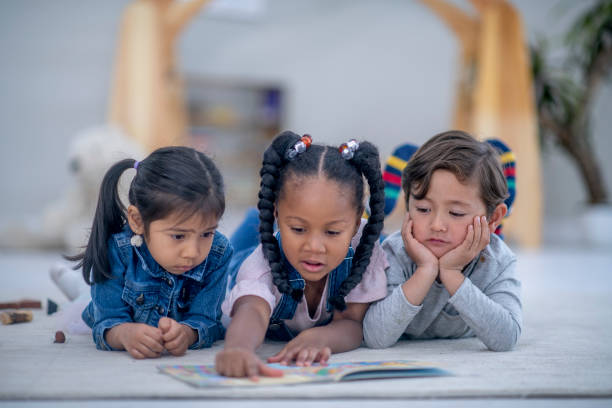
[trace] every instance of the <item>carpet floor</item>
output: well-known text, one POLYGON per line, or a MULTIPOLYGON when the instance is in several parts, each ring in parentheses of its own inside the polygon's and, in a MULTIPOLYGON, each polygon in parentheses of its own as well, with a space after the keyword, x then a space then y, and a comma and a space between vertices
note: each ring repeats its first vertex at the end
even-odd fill
MULTIPOLYGON (((419 341, 402 341, 393 347, 381 350, 363 348, 332 356, 332 361, 362 361, 404 359, 435 363, 453 374, 447 377, 371 380, 339 383, 224 389, 198 389, 159 373, 155 366, 162 364, 212 364, 223 343, 218 341, 211 349, 191 351, 180 357, 166 355, 154 360, 134 360, 125 352, 97 351, 89 335, 69 335, 63 344, 53 344, 56 322, 54 315, 48 316, 44 310, 35 310, 33 322, 0 326, 0 401, 63 401, 70 400, 93 401, 101 399, 179 400, 198 399, 222 400, 283 399, 310 400, 375 399, 500 398, 520 399, 531 398, 555 398, 612 399, 612 273, 612 254, 603 251, 575 250, 549 248, 531 252, 519 251, 519 271, 523 286, 524 329, 516 350, 500 353, 488 351, 478 339, 419 341)), ((56 252, 0 252, 0 302, 24 298, 51 299, 63 305, 65 298, 49 279, 48 266, 61 258, 56 252)), ((267 342, 257 352, 264 358, 275 353, 282 345, 267 342)))

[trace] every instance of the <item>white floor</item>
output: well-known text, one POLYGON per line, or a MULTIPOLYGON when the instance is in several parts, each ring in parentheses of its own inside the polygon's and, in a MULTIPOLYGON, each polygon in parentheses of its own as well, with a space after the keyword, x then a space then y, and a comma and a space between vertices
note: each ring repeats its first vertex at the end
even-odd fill
POLYGON ((393 399, 365 399, 327 400, 294 400, 290 399, 276 400, 241 400, 237 401, 219 400, 114 400, 92 401, 8 401, 0 402, 0 406, 20 408, 78 408, 86 406, 92 408, 118 408, 122 407, 137 408, 163 408, 171 406, 178 408, 200 408, 204 406, 208 408, 230 408, 234 407, 247 408, 289 408, 329 407, 340 408, 407 408, 441 408, 445 407, 458 408, 471 408, 476 407, 499 408, 609 408, 612 404, 612 399, 601 399, 434 399, 405 399, 401 400, 393 399))
MULTIPOLYGON (((170 364, 211 363, 222 344, 218 343, 211 349, 192 352, 181 358, 164 357, 162 361, 135 361, 124 353, 97 352, 88 336, 71 336, 65 344, 53 344, 54 318, 38 310, 34 322, 0 327, 0 406, 33 407, 60 407, 91 406, 118 407, 195 406, 254 407, 359 406, 412 407, 476 406, 489 407, 612 407, 612 253, 608 251, 556 247, 519 252, 519 270, 523 284, 525 329, 517 349, 508 353, 487 352, 477 339, 447 340, 423 342, 402 342, 387 350, 360 349, 335 356, 336 361, 367 359, 411 359, 437 362, 454 373, 453 377, 380 381, 364 381, 331 385, 283 387, 245 392, 238 390, 228 395, 212 390, 195 389, 156 373, 155 364, 170 364)), ((49 298, 61 304, 66 299, 48 278, 49 265, 62 258, 57 252, 0 252, 0 302, 32 297, 44 302, 49 298)), ((276 346, 267 344, 260 350, 264 356, 273 352, 276 346)))

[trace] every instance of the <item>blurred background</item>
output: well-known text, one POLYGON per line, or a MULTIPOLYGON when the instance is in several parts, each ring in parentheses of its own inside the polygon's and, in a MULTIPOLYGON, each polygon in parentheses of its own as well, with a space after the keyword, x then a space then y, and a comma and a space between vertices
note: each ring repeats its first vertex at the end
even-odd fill
MULTIPOLYGON (((255 203, 261 153, 276 132, 286 129, 311 134, 317 143, 339 144, 351 138, 373 141, 379 147, 383 162, 397 145, 408 142, 419 145, 435 134, 454 127, 461 55, 458 37, 425 2, 413 0, 236 0, 210 2, 191 12, 176 36, 166 41, 161 55, 171 61, 162 66, 161 77, 173 83, 174 96, 184 102, 185 128, 179 141, 211 153, 226 178, 229 208, 223 228, 230 234, 243 209, 255 203)), ((11 0, 0 3, 0 122, 3 127, 0 138, 0 240, 4 247, 68 247, 79 240, 58 238, 66 216, 81 197, 83 188, 96 183, 79 178, 79 172, 95 161, 108 144, 95 147, 77 163, 74 159, 85 149, 76 142, 93 134, 110 138, 109 123, 122 122, 121 97, 116 82, 121 73, 139 86, 122 85, 136 92, 154 67, 143 63, 137 72, 121 66, 146 52, 139 44, 151 44, 155 31, 136 32, 138 13, 135 3, 173 3, 165 0, 134 1, 124 0, 87 1, 77 0, 11 0)), ((517 196, 527 208, 532 201, 538 208, 541 238, 529 241, 513 240, 517 246, 608 244, 611 229, 609 195, 597 203, 603 240, 593 241, 589 223, 582 224, 586 212, 594 203, 576 162, 554 137, 530 136, 538 161, 534 173, 520 173, 522 157, 517 156, 518 183, 533 184, 534 196, 517 196)), ((562 72, 571 63, 574 51, 565 41, 566 35, 584 13, 607 1, 508 0, 522 21, 523 36, 528 44, 547 44, 549 65, 562 72)), ((597 83, 588 106, 590 120, 588 130, 593 156, 586 161, 599 163, 602 188, 612 192, 612 81, 604 80, 597 83)), ((149 144, 133 134, 127 137, 138 146, 124 145, 125 152, 147 152, 153 146, 179 139, 158 139, 149 144)), ((474 17, 487 0, 446 2, 474 17)), ((131 100, 155 100, 164 96, 155 93, 138 95, 131 100)), ((585 81, 578 71, 567 69, 567 75, 579 84, 585 81)), ((525 141, 519 137, 506 141, 516 152, 525 141)), ((538 111, 538 100, 534 89, 532 109, 538 111)), ((501 81, 512 84, 512 75, 501 81)), ((502 51, 509 44, 499 42, 502 51)), ((170 122, 162 121, 157 130, 170 122)), ((511 221, 520 226, 521 218, 511 221)), ((188 1, 173 2, 189 6, 188 1)))

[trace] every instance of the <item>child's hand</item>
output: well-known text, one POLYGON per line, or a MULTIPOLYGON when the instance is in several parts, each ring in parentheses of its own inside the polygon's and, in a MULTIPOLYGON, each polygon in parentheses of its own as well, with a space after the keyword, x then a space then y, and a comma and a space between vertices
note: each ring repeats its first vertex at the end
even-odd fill
POLYGON ((233 348, 225 349, 216 355, 215 364, 216 371, 222 375, 230 377, 248 377, 253 380, 257 380, 259 375, 274 377, 279 377, 283 375, 282 371, 268 366, 256 356, 254 352, 244 348, 233 347, 233 348))
POLYGON ((304 331, 299 335, 288 343, 282 350, 272 357, 268 358, 268 362, 288 365, 294 360, 297 366, 309 366, 314 362, 318 362, 325 365, 331 356, 331 348, 321 343, 320 339, 315 338, 311 338, 309 331, 304 331))
POLYGON ((195 342, 197 338, 197 334, 191 327, 181 324, 170 318, 166 317, 162 317, 159 321, 158 326, 162 334, 163 345, 172 355, 177 356, 183 355, 191 344, 195 342))
POLYGON ((404 218, 401 232, 406 252, 418 267, 423 267, 431 271, 437 275, 438 271, 438 259, 429 249, 415 239, 412 232, 413 222, 410 218, 410 214, 407 212, 404 218))
POLYGON ((490 243, 490 230, 485 216, 474 218, 473 223, 468 226, 468 231, 464 240, 461 244, 441 257, 440 260, 440 272, 452 270, 461 272, 463 268, 483 250, 490 243))
POLYGON ((135 359, 154 358, 159 357, 164 349, 161 331, 157 328, 143 323, 126 323, 113 327, 106 336, 115 336, 126 351, 135 359))

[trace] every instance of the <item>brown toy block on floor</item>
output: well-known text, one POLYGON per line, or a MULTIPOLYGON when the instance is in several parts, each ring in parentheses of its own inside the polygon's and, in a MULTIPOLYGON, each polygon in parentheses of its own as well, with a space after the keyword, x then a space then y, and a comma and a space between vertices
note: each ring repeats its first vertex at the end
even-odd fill
POLYGON ((25 308, 32 309, 38 309, 42 308, 41 302, 37 300, 25 299, 21 299, 21 300, 13 302, 0 303, 0 309, 21 309, 25 308))
POLYGON ((4 312, 0 313, 0 321, 5 325, 28 322, 32 321, 33 315, 31 311, 24 311, 18 310, 20 311, 14 311, 4 312))
POLYGON ((54 343, 65 343, 66 339, 66 337, 63 331, 59 330, 55 333, 54 343))

